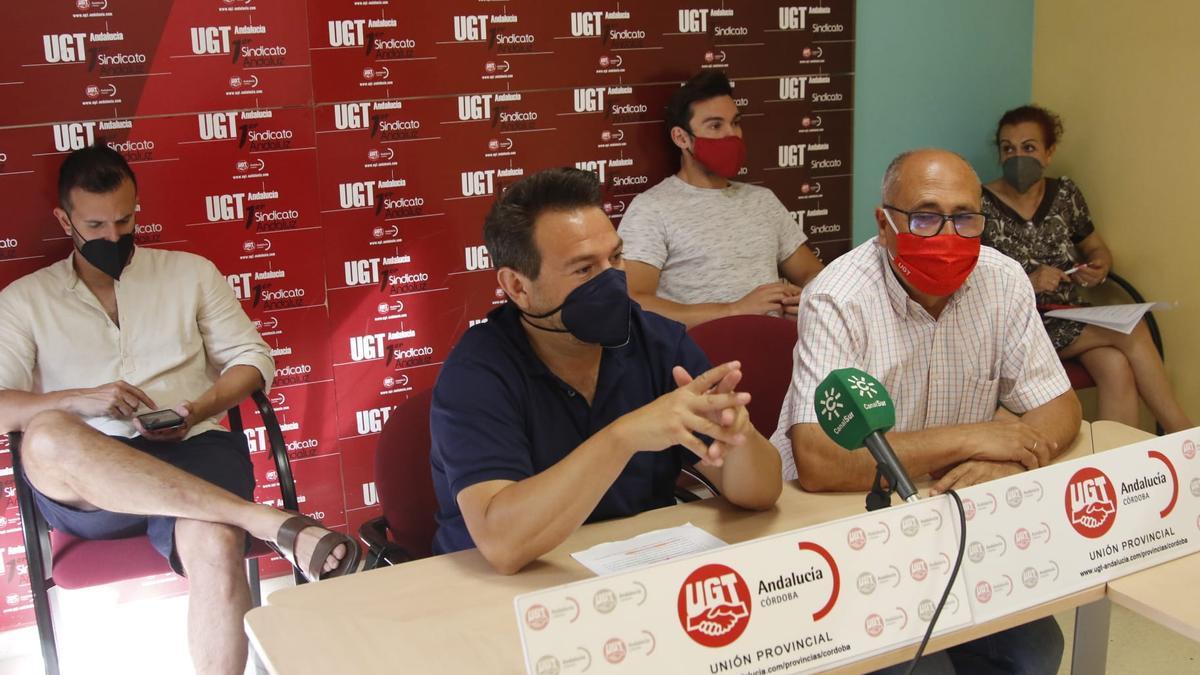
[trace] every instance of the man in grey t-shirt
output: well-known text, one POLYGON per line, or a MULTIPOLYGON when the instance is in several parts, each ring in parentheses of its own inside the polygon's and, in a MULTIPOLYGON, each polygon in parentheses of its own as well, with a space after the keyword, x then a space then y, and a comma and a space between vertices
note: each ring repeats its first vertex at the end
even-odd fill
POLYGON ((681 169, 633 200, 618 229, 624 241, 629 294, 646 309, 691 326, 725 316, 747 314, 795 315, 801 288, 822 269, 822 264, 804 244, 806 237, 770 189, 729 180, 741 169, 745 157, 740 118, 728 79, 721 72, 705 71, 680 88, 667 107, 667 123, 671 139, 681 152, 681 169))

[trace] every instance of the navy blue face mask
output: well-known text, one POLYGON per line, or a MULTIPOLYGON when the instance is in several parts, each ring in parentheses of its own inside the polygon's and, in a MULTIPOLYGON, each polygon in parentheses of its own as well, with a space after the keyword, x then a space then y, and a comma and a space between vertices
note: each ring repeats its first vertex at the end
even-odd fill
POLYGON ((526 323, 532 327, 550 332, 568 333, 584 343, 597 344, 606 348, 618 348, 627 345, 630 335, 632 301, 628 294, 625 271, 614 268, 609 268, 575 289, 567 296, 561 305, 545 313, 533 314, 521 311, 526 323), (545 318, 561 311, 563 328, 549 328, 532 323, 525 317, 538 319, 545 318))

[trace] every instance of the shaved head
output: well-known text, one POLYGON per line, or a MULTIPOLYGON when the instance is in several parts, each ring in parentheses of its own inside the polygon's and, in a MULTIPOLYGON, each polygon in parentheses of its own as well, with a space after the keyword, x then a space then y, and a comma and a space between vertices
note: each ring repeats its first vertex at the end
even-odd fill
POLYGON ((922 148, 901 153, 890 162, 884 174, 882 185, 882 202, 887 203, 895 203, 899 196, 913 186, 908 183, 960 181, 973 182, 975 194, 981 194, 981 184, 974 170, 962 156, 950 151, 934 148, 922 148))
MULTIPOLYGON (((976 173, 963 157, 953 152, 932 148, 924 148, 901 153, 891 162, 885 172, 882 188, 882 203, 874 212, 879 231, 877 242, 887 252, 892 270, 909 295, 936 319, 957 287, 950 288, 939 283, 919 283, 910 277, 911 263, 900 263, 898 257, 900 237, 907 236, 906 242, 920 241, 920 249, 940 238, 943 243, 969 242, 953 232, 956 227, 947 220, 958 214, 980 214, 982 188, 976 173), (941 218, 939 231, 913 238, 910 219, 915 212, 939 214, 941 218), (893 219, 893 212, 897 212, 898 218, 893 219)), ((979 239, 973 239, 977 255, 979 239)))
MULTIPOLYGON (((882 204, 903 212, 929 212, 941 214, 978 213, 981 208, 982 187, 976 173, 963 157, 953 152, 932 148, 910 150, 897 156, 889 165, 885 173, 882 188, 882 204)), ((882 206, 874 211, 879 230, 879 241, 893 257, 896 252, 897 232, 909 232, 906 216, 894 221, 882 206)))

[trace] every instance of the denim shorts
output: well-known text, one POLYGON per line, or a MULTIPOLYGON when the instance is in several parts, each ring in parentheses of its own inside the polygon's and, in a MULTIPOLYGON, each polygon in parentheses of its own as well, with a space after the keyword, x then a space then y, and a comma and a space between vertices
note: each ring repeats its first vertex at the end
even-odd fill
MULTIPOLYGON (((243 438, 231 432, 212 430, 178 442, 153 441, 141 437, 127 438, 115 436, 111 438, 224 489, 248 501, 253 499, 255 480, 247 446, 243 438)), ((39 510, 53 529, 84 539, 116 539, 147 535, 154 548, 166 558, 176 573, 183 574, 182 566, 175 551, 174 538, 175 517, 136 515, 99 510, 85 511, 54 501, 33 488, 33 494, 39 510)), ((247 551, 251 541, 247 535, 247 551)))

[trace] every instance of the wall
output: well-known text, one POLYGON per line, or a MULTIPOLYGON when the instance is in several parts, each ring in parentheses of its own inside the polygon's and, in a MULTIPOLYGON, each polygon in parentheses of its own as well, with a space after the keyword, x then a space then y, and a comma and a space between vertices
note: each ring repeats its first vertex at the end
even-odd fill
MULTIPOLYGON (((848 249, 853 111, 854 1, 812 4, 742 0, 630 3, 617 0, 508 0, 210 0, 206 2, 63 0, 29 5, 3 30, 0 81, 0 105, 0 202, 9 207, 0 226, 0 286, 66 255, 71 245, 51 219, 56 169, 67 151, 102 141, 127 156, 140 180, 137 245, 192 251, 216 262, 274 354, 277 368, 271 398, 289 446, 302 510, 327 526, 350 531, 379 512, 372 476, 378 435, 395 405, 433 384, 441 363, 459 336, 503 299, 480 237, 482 217, 503 186, 541 169, 570 164, 599 174, 607 209, 616 223, 631 199, 675 169, 661 117, 665 102, 681 81, 701 69, 719 69, 733 78, 748 137, 749 163, 741 179, 772 188, 827 261, 848 249)), ((19 519, 11 499, 0 508, 1 628, 30 620, 19 519)), ((255 412, 245 413, 258 481, 257 500, 271 503, 279 494, 255 412)), ((12 480, 0 440, 0 486, 9 494, 12 480)))
POLYGON ((1070 176, 1078 182, 1088 201, 1097 229, 1115 254, 1115 270, 1134 283, 1148 299, 1179 302, 1174 310, 1155 312, 1164 335, 1168 368, 1181 403, 1194 420, 1200 419, 1200 357, 1192 341, 1200 331, 1195 289, 1200 288, 1200 267, 1196 263, 1200 242, 1195 195, 1198 178, 1196 160, 1200 153, 1200 135, 1195 112, 1200 106, 1200 92, 1194 82, 1200 63, 1194 29, 1200 22, 1200 6, 1189 0, 1166 0, 1153 4, 1153 11, 1136 11, 1126 3, 1113 0, 1038 0, 1036 7, 1033 82, 1033 99, 1062 115, 1066 131, 1049 173, 1070 176))
POLYGON ((855 96, 853 240, 858 243, 877 233, 872 211, 879 203, 879 186, 885 166, 900 151, 923 146, 939 146, 960 152, 974 165, 985 181, 999 174, 989 142, 995 121, 1004 110, 1026 102, 1030 94, 1033 8, 1033 0, 859 0, 858 7, 855 96))

